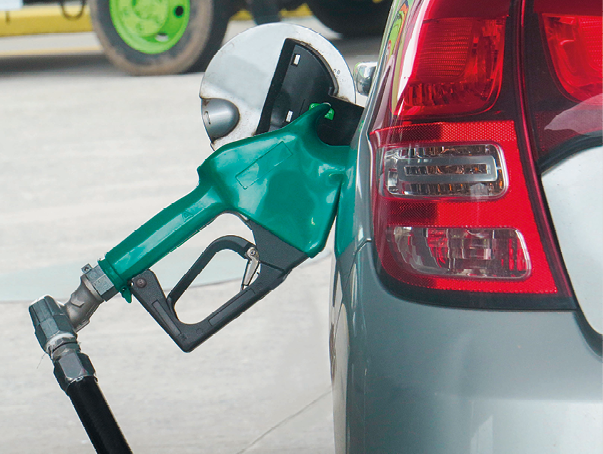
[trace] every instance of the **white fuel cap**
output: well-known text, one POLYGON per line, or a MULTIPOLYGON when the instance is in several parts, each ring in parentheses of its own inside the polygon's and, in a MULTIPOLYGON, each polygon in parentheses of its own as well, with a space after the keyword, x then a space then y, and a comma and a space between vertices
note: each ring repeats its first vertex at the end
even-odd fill
POLYGON ((355 88, 352 75, 342 55, 329 41, 315 31, 298 25, 283 23, 276 23, 254 27, 238 35, 223 46, 210 62, 202 81, 200 91, 203 119, 214 150, 228 143, 281 127, 294 120, 308 109, 311 104, 338 100, 355 104, 355 88))

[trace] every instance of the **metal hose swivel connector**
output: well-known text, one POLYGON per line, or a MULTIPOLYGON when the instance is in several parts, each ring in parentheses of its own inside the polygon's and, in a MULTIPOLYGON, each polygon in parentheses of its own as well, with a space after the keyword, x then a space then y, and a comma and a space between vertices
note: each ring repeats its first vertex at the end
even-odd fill
POLYGON ((82 268, 83 273, 80 279, 80 285, 71 295, 67 303, 61 304, 50 296, 45 296, 32 304, 29 308, 30 315, 35 328, 35 333, 41 347, 51 358, 55 367, 55 375, 64 391, 72 382, 88 376, 94 377, 94 370, 88 357, 80 351, 76 332, 88 324, 91 317, 101 303, 113 297, 117 292, 114 286, 99 266, 93 267, 87 265, 82 268))
POLYGON ((93 366, 88 356, 81 351, 75 330, 63 308, 51 296, 46 296, 32 304, 29 308, 30 315, 35 328, 35 335, 42 349, 49 354, 54 366, 54 374, 60 386, 70 399, 97 453, 102 454, 131 454, 131 450, 104 397, 98 385, 93 366))
POLYGON ((68 317, 57 302, 50 296, 46 296, 32 304, 29 308, 30 315, 34 325, 36 337, 41 347, 50 357, 54 365, 54 374, 62 389, 66 391, 70 384, 88 377, 95 377, 95 372, 88 356, 81 352, 76 333, 68 317))

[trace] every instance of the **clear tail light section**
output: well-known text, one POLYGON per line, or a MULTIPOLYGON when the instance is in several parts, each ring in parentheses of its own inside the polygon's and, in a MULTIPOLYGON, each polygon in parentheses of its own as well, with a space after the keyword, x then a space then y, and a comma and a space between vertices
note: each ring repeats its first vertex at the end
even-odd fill
POLYGON ((502 195, 506 188, 506 177, 500 148, 494 144, 439 144, 435 147, 431 144, 417 144, 410 146, 393 148, 384 151, 383 168, 385 174, 387 192, 392 195, 440 198, 457 198, 461 197, 482 198, 496 197, 502 195))
POLYGON ((410 227, 396 226, 391 233, 400 265, 406 267, 411 271, 427 275, 434 275, 454 277, 479 278, 524 279, 529 275, 531 268, 521 233, 515 229, 501 228, 468 228, 410 227))
POLYGON ((521 91, 516 84, 518 45, 516 28, 520 22, 511 0, 492 0, 486 3, 464 0, 427 0, 401 6, 398 18, 400 31, 395 39, 390 35, 384 70, 369 136, 373 154, 373 207, 374 237, 380 274, 390 289, 408 298, 435 304, 484 308, 527 309, 548 304, 547 308, 571 308, 570 291, 548 221, 529 148, 522 139, 524 123, 519 98, 521 91))

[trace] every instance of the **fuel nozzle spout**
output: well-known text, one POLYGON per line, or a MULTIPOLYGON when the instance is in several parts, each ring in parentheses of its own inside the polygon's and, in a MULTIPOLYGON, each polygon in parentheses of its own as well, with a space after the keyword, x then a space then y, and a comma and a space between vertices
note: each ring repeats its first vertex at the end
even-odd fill
POLYGON ((116 295, 117 291, 112 283, 103 271, 98 265, 94 267, 87 265, 82 268, 83 275, 80 278, 80 284, 76 290, 72 293, 68 301, 61 307, 76 332, 77 332, 87 325, 92 315, 103 301, 106 301, 116 295))

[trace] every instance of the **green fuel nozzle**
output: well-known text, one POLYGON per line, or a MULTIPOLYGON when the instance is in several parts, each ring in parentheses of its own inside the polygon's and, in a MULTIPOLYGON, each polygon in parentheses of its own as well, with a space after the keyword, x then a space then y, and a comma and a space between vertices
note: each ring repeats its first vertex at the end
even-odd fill
POLYGON ((199 185, 191 192, 160 212, 107 253, 98 265, 117 291, 130 301, 132 293, 183 350, 190 351, 282 282, 291 270, 308 257, 315 257, 324 247, 335 216, 340 189, 346 170, 350 147, 326 145, 317 135, 317 124, 331 109, 327 103, 313 108, 288 125, 280 129, 223 146, 204 161, 198 169, 199 185), (202 322, 192 325, 178 321, 174 307, 178 298, 218 251, 229 248, 249 261, 241 292, 202 322), (219 215, 227 212, 239 215, 252 230, 256 245, 237 237, 223 237, 213 242, 167 297, 149 268, 202 229, 219 215), (251 281, 257 269, 257 279, 251 281))

